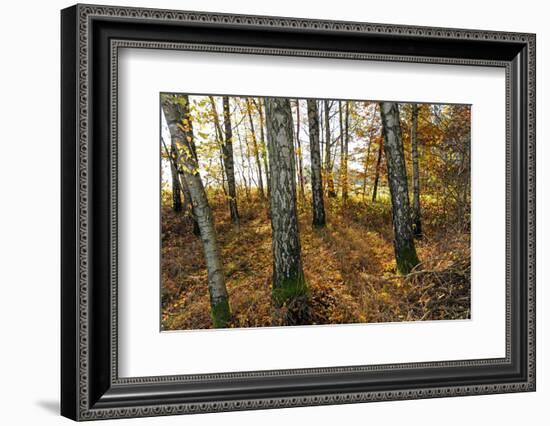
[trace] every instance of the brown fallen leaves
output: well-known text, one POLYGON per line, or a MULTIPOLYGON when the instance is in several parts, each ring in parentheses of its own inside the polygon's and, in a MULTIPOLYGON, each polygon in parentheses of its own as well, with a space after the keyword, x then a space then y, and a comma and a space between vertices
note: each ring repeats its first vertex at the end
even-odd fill
MULTIPOLYGON (((440 217, 442 210, 426 202, 424 206, 425 237, 416 244, 422 264, 406 277, 396 275, 392 241, 391 210, 387 200, 373 203, 350 199, 343 208, 337 200, 329 200, 327 206, 328 226, 316 231, 311 226, 311 215, 308 202, 299 206, 302 258, 309 291, 307 301, 275 312, 271 303, 271 231, 266 202, 256 197, 241 197, 239 207, 241 218, 239 230, 233 228, 223 197, 211 195, 210 200, 214 213, 232 311, 231 327, 257 327, 287 324, 288 310, 299 309, 307 324, 337 324, 352 323, 466 319, 470 317, 470 230, 452 226, 440 217)), ((205 267, 200 240, 193 234, 189 218, 173 212, 167 205, 162 210, 162 330, 203 329, 211 327, 205 267)))

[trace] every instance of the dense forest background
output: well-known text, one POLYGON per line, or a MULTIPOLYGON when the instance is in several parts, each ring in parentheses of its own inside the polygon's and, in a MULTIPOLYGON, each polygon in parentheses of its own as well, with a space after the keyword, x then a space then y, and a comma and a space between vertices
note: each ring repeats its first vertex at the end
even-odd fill
POLYGON ((162 221, 161 290, 162 302, 161 325, 163 330, 290 325, 382 322, 470 318, 470 106, 362 101, 161 94, 162 221))

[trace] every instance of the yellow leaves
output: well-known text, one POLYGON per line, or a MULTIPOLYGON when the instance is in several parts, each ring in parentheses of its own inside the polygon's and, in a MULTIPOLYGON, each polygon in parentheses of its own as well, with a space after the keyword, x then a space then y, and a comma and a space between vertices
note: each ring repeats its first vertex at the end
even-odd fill
POLYGON ((184 119, 183 118, 182 122, 177 124, 177 126, 182 132, 186 133, 190 131, 190 126, 189 128, 188 120, 184 119))
POLYGON ((186 173, 194 175, 200 172, 198 167, 191 167, 186 164, 182 164, 181 167, 182 171, 185 173, 186 173))
POLYGON ((189 146, 184 144, 180 146, 179 147, 179 153, 180 159, 182 159, 184 163, 188 160, 192 158, 193 158, 193 154, 189 146))
POLYGON ((391 296, 386 291, 382 291, 378 293, 378 294, 381 300, 383 300, 385 302, 389 302, 391 300, 391 296))

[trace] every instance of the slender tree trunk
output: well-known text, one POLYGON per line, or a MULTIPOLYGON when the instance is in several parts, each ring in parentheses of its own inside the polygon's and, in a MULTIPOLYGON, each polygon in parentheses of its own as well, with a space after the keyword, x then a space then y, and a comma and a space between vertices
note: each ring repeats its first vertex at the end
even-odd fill
POLYGON ((252 116, 252 112, 251 111, 252 107, 249 97, 246 101, 247 105, 247 110, 251 132, 251 136, 253 144, 253 149, 258 171, 258 186, 261 199, 265 199, 264 187, 262 173, 262 165, 260 160, 260 156, 259 149, 256 136, 255 128, 252 116))
MULTIPOLYGON (((257 182, 254 178, 253 173, 253 169, 251 161, 251 151, 249 141, 246 132, 246 127, 245 129, 245 133, 244 137, 245 138, 241 137, 241 133, 239 130, 239 126, 236 126, 236 131, 241 148, 244 140, 247 167, 246 168, 249 183, 250 191, 247 195, 248 199, 250 200, 251 191, 254 186, 258 187, 257 186, 257 182)), ((242 153, 242 147, 241 150, 242 153)), ((242 113, 242 108, 241 111, 242 113)))
POLYGON ((200 237, 200 227, 196 217, 193 200, 188 186, 184 176, 180 170, 180 177, 181 177, 180 181, 185 203, 183 204, 189 204, 190 208, 190 216, 192 220, 193 228, 193 234, 198 237, 200 237))
POLYGON ((208 273, 208 285, 211 309, 211 315, 214 328, 228 327, 231 315, 228 296, 224 279, 223 266, 218 246, 213 217, 199 171, 199 167, 193 142, 193 134, 191 118, 189 111, 189 97, 183 94, 177 104, 169 99, 164 99, 162 105, 172 139, 175 139, 175 144, 183 148, 178 157, 178 162, 183 172, 185 181, 190 192, 194 205, 194 211, 199 226, 205 260, 208 273))
POLYGON ((373 186, 372 198, 372 202, 376 201, 380 175, 380 169, 382 154, 383 145, 382 142, 379 142, 378 154, 377 159, 375 174, 375 178, 373 186))
POLYGON ((342 199, 345 204, 348 198, 348 166, 349 122, 349 102, 345 101, 345 113, 342 112, 342 101, 339 101, 340 134, 341 151, 340 162, 340 183, 342 194, 342 199))
POLYGON ((223 111, 225 134, 225 142, 223 146, 224 161, 227 177, 229 201, 229 207, 231 219, 232 222, 237 225, 239 224, 239 217, 237 205, 237 199, 234 168, 233 147, 233 135, 229 102, 228 96, 223 96, 223 111))
POLYGON ((183 193, 183 202, 182 211, 187 211, 192 221, 193 227, 193 234, 196 236, 200 236, 200 228, 197 221, 194 210, 192 197, 184 177, 183 172, 180 168, 179 153, 177 146, 172 151, 173 158, 171 155, 171 165, 172 169, 176 171, 177 184, 181 190, 181 193, 183 193))
POLYGON ((172 205, 173 211, 178 213, 182 211, 182 206, 181 191, 179 183, 179 179, 178 172, 176 165, 177 148, 175 145, 175 140, 171 137, 171 146, 169 154, 171 158, 170 164, 171 168, 172 182, 172 205))
MULTIPOLYGON (((191 199, 182 174, 178 166, 178 150, 171 137, 171 146, 170 151, 161 136, 161 141, 169 160, 172 178, 172 190, 177 189, 179 197, 175 199, 173 191, 173 210, 177 212, 186 211, 190 208, 190 216, 195 224, 197 224, 192 212, 192 206, 191 199), (182 201, 182 191, 184 193, 183 204, 182 201)), ((200 235, 199 231, 196 235, 200 235)))
POLYGON ((260 145, 262 149, 262 155, 261 155, 264 166, 266 178, 267 186, 267 195, 269 199, 270 193, 270 178, 268 162, 267 150, 265 138, 264 127, 265 123, 262 102, 259 98, 257 103, 253 98, 253 101, 257 109, 259 114, 260 124, 260 145))
POLYGON ((384 141, 384 150, 386 159, 388 178, 392 202, 392 211, 394 234, 394 247, 398 273, 403 274, 409 274, 413 268, 419 264, 419 260, 417 256, 411 224, 411 219, 408 192, 408 188, 401 132, 398 104, 391 102, 380 102, 380 108, 384 141))
POLYGON ((324 125, 324 120, 323 122, 324 112, 323 103, 319 103, 318 110, 319 121, 320 127, 320 137, 319 135, 320 143, 320 151, 321 165, 322 173, 324 173, 324 163, 325 165, 324 158, 325 149, 324 138, 324 131, 323 133, 324 125))
POLYGON ((302 267, 300 242, 296 201, 296 190, 292 117, 292 113, 289 100, 285 98, 265 98, 265 104, 271 185, 271 195, 270 199, 271 211, 273 266, 273 298, 275 305, 279 307, 290 304, 299 298, 307 294, 307 287, 302 267))
POLYGON ((369 143, 368 141, 367 151, 364 163, 363 177, 362 190, 362 198, 364 202, 366 195, 367 180, 368 168, 369 163, 372 144, 372 137, 369 137, 369 143))
POLYGON ((414 236, 419 239, 422 237, 421 215, 420 196, 419 167, 417 134, 418 126, 418 113, 419 109, 417 104, 412 104, 411 134, 412 166, 413 182, 413 195, 412 218, 412 224, 414 236))
MULTIPOLYGON (((183 193, 184 202, 179 211, 184 211, 190 209, 189 215, 192 221, 193 227, 193 234, 196 236, 200 236, 200 228, 196 219, 193 201, 185 180, 183 177, 182 172, 179 168, 178 163, 179 153, 176 141, 171 136, 170 152, 168 153, 168 149, 165 144, 165 149, 170 158, 172 177, 172 184, 174 189, 174 177, 175 179, 175 185, 179 188, 180 192, 179 201, 181 205, 181 193, 183 193)), ((198 159, 195 148, 194 143, 190 147, 192 153, 197 161, 198 163, 198 159)), ((173 211, 178 211, 175 207, 173 211)))
POLYGON ((325 134, 325 170, 327 185, 327 192, 328 196, 332 198, 336 197, 336 194, 334 186, 333 174, 332 170, 331 151, 331 140, 330 119, 329 114, 330 112, 328 100, 324 100, 325 134))
POLYGON ((217 110, 216 104, 213 96, 209 96, 210 101, 212 109, 212 113, 216 135, 217 144, 219 148, 220 153, 219 157, 220 161, 220 165, 222 186, 225 197, 229 196, 228 195, 228 191, 226 188, 226 172, 224 160, 224 153, 223 149, 224 143, 224 138, 222 128, 219 120, 219 116, 217 110))
POLYGON ((326 225, 323 195, 323 190, 321 168, 320 150, 319 137, 320 133, 319 120, 319 114, 316 100, 307 99, 307 108, 309 128, 310 149, 311 161, 311 176, 313 224, 314 227, 322 227, 326 225))
POLYGON ((297 148, 298 170, 298 177, 300 192, 300 196, 303 201, 305 199, 304 178, 303 174, 302 153, 301 143, 299 133, 300 135, 300 106, 299 99, 296 99, 296 136, 297 148))
MULTIPOLYGON (((243 145, 242 140, 240 136, 239 127, 235 128, 237 135, 238 145, 241 161, 241 178, 243 182, 244 187, 247 200, 250 200, 250 187, 252 183, 247 178, 246 173, 247 171, 249 176, 249 171, 246 166, 245 161, 247 161, 245 153, 243 149, 243 145)), ((249 164, 249 157, 248 162, 249 164)))
POLYGON ((338 184, 339 184, 341 191, 343 187, 343 174, 344 152, 344 130, 343 121, 342 106, 342 102, 338 100, 338 108, 339 124, 340 132, 338 140, 340 147, 340 153, 339 176, 339 180, 338 184))
POLYGON ((362 197, 363 201, 365 201, 367 184, 368 168, 370 157, 372 145, 373 131, 373 127, 374 117, 376 112, 375 108, 371 116, 368 133, 369 137, 366 156, 364 164, 364 172, 362 188, 362 197))

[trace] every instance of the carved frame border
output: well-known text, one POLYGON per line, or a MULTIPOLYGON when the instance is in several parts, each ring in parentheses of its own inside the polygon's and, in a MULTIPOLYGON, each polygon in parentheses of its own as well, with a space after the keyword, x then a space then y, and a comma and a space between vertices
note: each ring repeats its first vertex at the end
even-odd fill
MULTIPOLYGON (((535 95, 535 38, 534 34, 346 22, 275 17, 253 16, 135 8, 76 5, 76 12, 78 25, 77 32, 77 156, 76 163, 78 216, 76 241, 77 251, 77 346, 76 381, 77 403, 75 419, 84 420, 240 410, 438 397, 526 391, 535 390, 535 95), (90 21, 96 17, 132 19, 146 21, 194 22, 272 28, 298 28, 307 30, 369 33, 386 35, 403 34, 432 38, 478 40, 496 40, 521 43, 527 46, 527 162, 528 170, 527 193, 527 223, 528 235, 527 258, 527 332, 527 381, 475 386, 456 386, 371 392, 339 393, 294 397, 277 397, 197 403, 170 403, 138 407, 94 408, 90 402, 89 377, 89 266, 89 160, 89 89, 90 21)), ((123 47, 255 53, 274 55, 292 55, 408 62, 444 63, 468 65, 501 66, 506 68, 507 151, 506 182, 507 203, 506 318, 506 359, 478 360, 355 367, 330 367, 318 369, 284 370, 206 375, 134 378, 118 379, 117 368, 116 281, 117 277, 116 210, 117 191, 116 150, 116 125, 111 126, 112 151, 111 186, 111 261, 111 337, 112 341, 111 380, 114 385, 159 383, 264 376, 375 370, 465 365, 478 365, 508 362, 510 358, 510 253, 511 199, 510 164, 512 160, 510 144, 510 114, 511 70, 508 62, 449 58, 362 54, 335 52, 203 45, 133 40, 111 40, 111 120, 116 124, 117 104, 117 68, 118 49, 123 47)))

